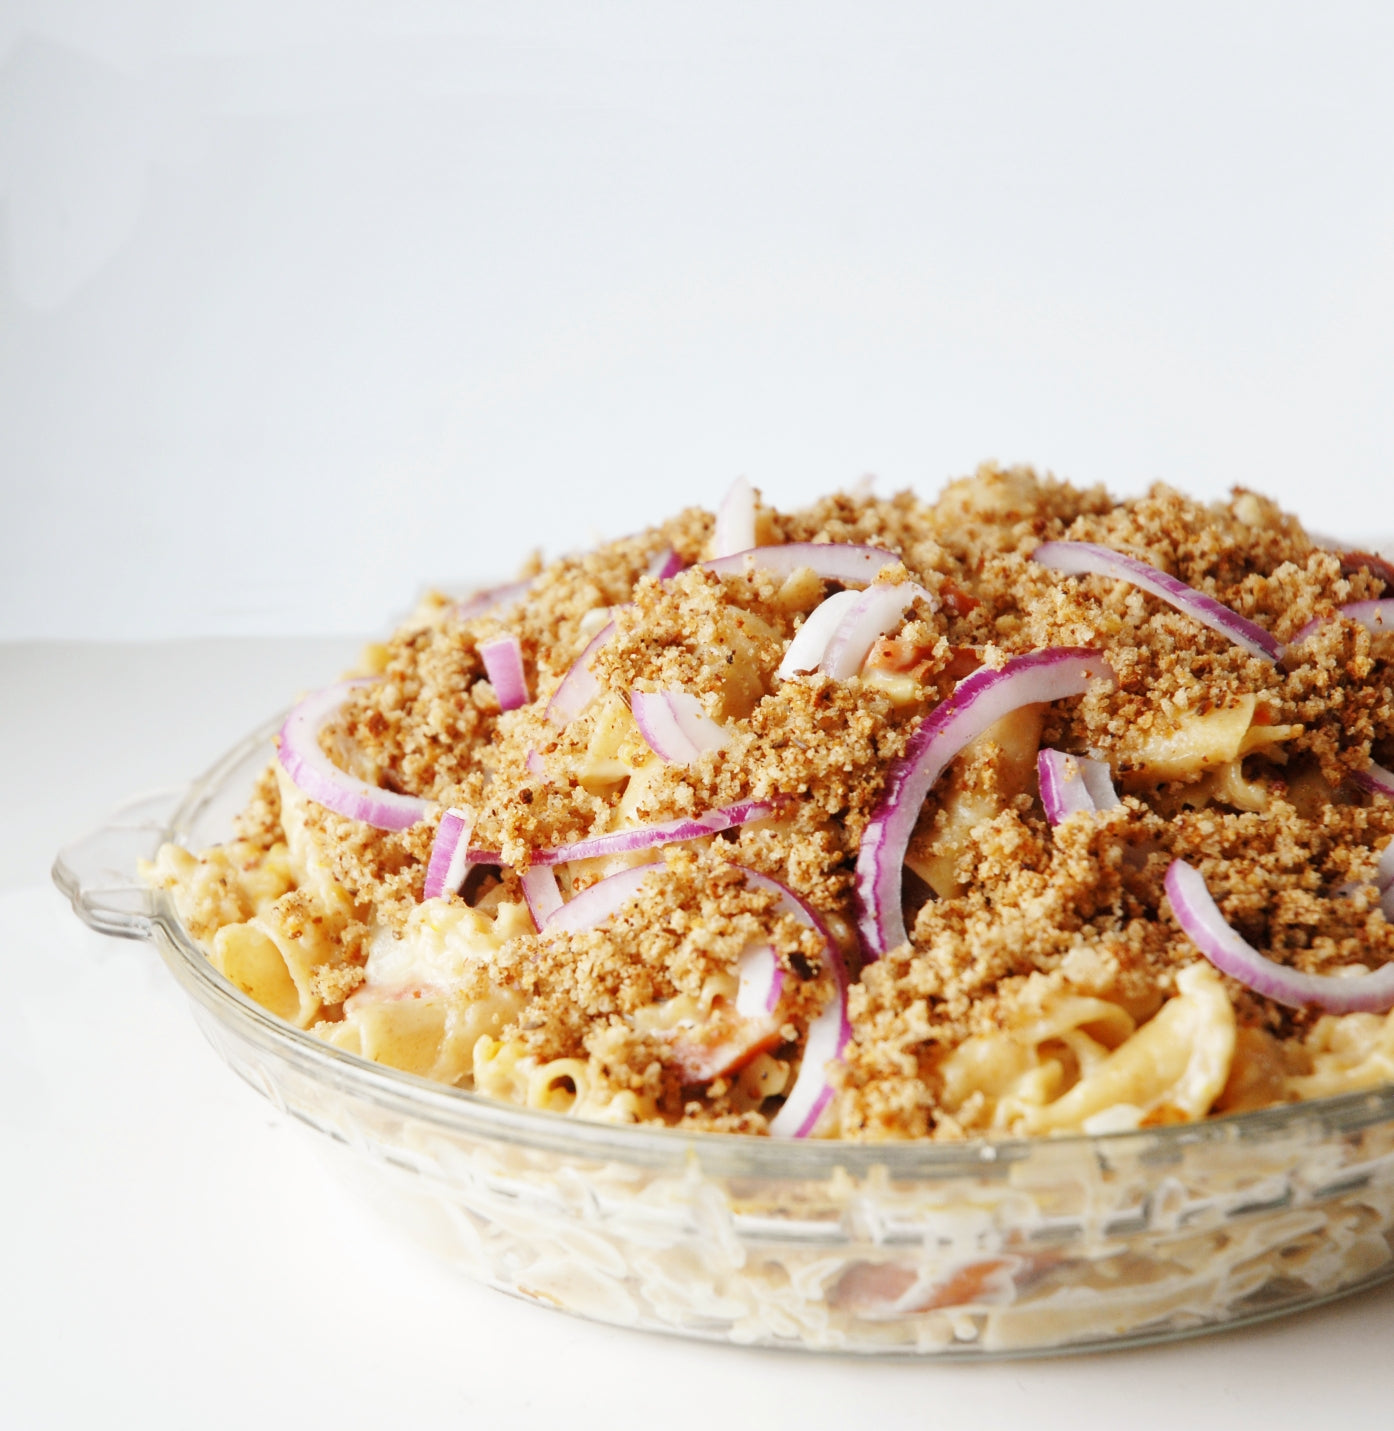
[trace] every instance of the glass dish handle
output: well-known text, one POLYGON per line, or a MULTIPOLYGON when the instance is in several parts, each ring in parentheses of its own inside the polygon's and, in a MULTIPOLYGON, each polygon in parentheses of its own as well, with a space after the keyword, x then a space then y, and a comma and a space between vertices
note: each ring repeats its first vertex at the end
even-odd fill
POLYGON ((166 835, 172 815, 188 793, 186 786, 155 792, 136 799, 117 809, 102 826, 59 850, 51 871, 56 885, 69 898, 76 913, 91 928, 105 934, 138 939, 151 938, 157 893, 142 882, 136 868, 138 860, 152 858, 166 835))

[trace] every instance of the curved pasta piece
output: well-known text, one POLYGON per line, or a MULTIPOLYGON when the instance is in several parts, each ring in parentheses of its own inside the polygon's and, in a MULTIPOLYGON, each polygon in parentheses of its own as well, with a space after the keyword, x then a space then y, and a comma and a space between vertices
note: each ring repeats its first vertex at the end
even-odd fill
POLYGON ((1026 1132, 1043 1133, 1080 1130, 1091 1131, 1137 1126, 1147 1121, 1193 1120, 1204 1116, 1225 1086, 1234 1052, 1236 1031, 1234 1012, 1219 976, 1206 964, 1196 962, 1177 974, 1177 994, 1095 1069, 1055 1101, 1026 1115, 1026 1132))
POLYGON ((942 1099, 949 1111, 959 1110, 976 1094, 992 1102, 992 1127, 1001 1130, 1026 1107, 1043 1104, 1056 1095, 1066 1072, 1058 1059, 1051 1057, 1048 1046, 1061 1043, 1071 1050, 1082 1073, 1089 1073, 1134 1032, 1135 1021, 1119 1004, 1083 995, 1066 994, 1049 997, 1037 1018, 1004 1032, 968 1037, 941 1063, 942 1099))
POLYGON ((1306 1099, 1359 1091, 1394 1081, 1394 1009, 1387 1014, 1361 1013, 1323 1016, 1317 1020, 1305 1043, 1313 1064, 1311 1073, 1288 1079, 1288 1092, 1297 1098, 1306 1099))
POLYGON ((209 958, 220 973, 255 1002, 299 1027, 308 1028, 319 1016, 325 1004, 319 970, 344 966, 347 957, 342 941, 343 917, 322 911, 316 902, 299 889, 290 891, 249 921, 224 926, 213 938, 209 958))
POLYGON ((347 1002, 343 1022, 319 1025, 316 1030, 326 1041, 371 1060, 439 1082, 456 1085, 472 1080, 474 1048, 481 1037, 496 1036, 521 1011, 523 997, 511 990, 494 990, 486 998, 433 994, 382 999, 356 994, 347 1002))

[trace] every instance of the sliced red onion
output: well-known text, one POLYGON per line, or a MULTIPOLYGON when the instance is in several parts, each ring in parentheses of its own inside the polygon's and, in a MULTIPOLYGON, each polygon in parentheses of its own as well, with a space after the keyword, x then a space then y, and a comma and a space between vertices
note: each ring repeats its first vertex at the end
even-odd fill
POLYGON ((463 621, 488 614, 515 602, 527 593, 531 585, 531 580, 522 580, 477 592, 456 606, 456 616, 463 621))
POLYGON ((837 592, 823 600, 807 617, 791 641, 776 672, 777 679, 785 680, 818 669, 828 646, 844 617, 863 595, 857 591, 845 590, 837 592))
POLYGON ((721 558, 756 547, 756 500, 754 490, 744 478, 738 477, 731 486, 717 511, 712 543, 713 558, 721 558))
POLYGON ((1384 849, 1377 866, 1376 875, 1376 883, 1381 892, 1388 890, 1394 883, 1394 839, 1391 839, 1384 849))
POLYGON ((558 685, 548 702, 545 712, 547 720, 560 727, 566 725, 586 707, 599 691, 599 681, 589 669, 589 662, 596 652, 614 636, 616 629, 614 621, 608 623, 593 637, 558 685))
POLYGON ((1179 858, 1170 865, 1164 883, 1173 911, 1184 932, 1215 967, 1260 995, 1290 1007, 1317 1007, 1331 1013, 1383 1012, 1394 1006, 1394 962, 1372 973, 1348 977, 1309 974, 1278 964, 1249 945, 1225 920, 1199 872, 1179 858))
POLYGON ((703 569, 722 575, 761 571, 777 577, 786 577, 801 569, 810 569, 822 579, 850 583, 869 584, 880 570, 901 560, 896 554, 874 547, 844 543, 790 543, 781 545, 758 547, 702 563, 703 569))
POLYGON ((828 1075, 828 1065, 841 1060, 852 1033, 847 1004, 849 979, 840 949, 825 923, 811 907, 780 882, 748 868, 744 872, 747 884, 779 894, 778 912, 790 914, 817 933, 823 942, 827 962, 835 981, 835 991, 822 1011, 808 1026, 799 1070, 781 1108, 770 1121, 769 1131, 772 1136, 802 1138, 811 1135, 834 1093, 828 1075))
POLYGON ((917 599, 924 599, 932 612, 938 604, 933 595, 915 582, 873 585, 857 595, 855 602, 847 608, 835 632, 827 644, 820 668, 833 679, 846 680, 857 674, 876 640, 902 623, 905 613, 917 599))
POLYGON ((764 942, 752 942, 739 956, 737 968, 739 982, 735 1002, 736 1011, 744 1018, 764 1017, 773 1013, 779 1002, 784 982, 784 972, 771 945, 764 942))
POLYGON ((684 561, 671 547, 666 547, 655 554, 648 564, 646 572, 660 582, 666 581, 686 568, 684 561))
POLYGON ((532 865, 520 878, 525 899, 536 927, 541 930, 551 916, 563 906, 563 900, 555 874, 550 867, 532 865))
POLYGON ((749 822, 766 818, 775 812, 778 803, 749 801, 715 809, 697 817, 684 817, 659 824, 642 826, 589 838, 553 849, 533 851, 530 856, 534 864, 553 865, 581 859, 597 858, 629 853, 665 844, 682 842, 717 833, 749 822))
POLYGON ((1068 575, 1099 574, 1138 585, 1258 657, 1275 662, 1281 653, 1281 646, 1270 633, 1218 601, 1144 562, 1108 548, 1090 543, 1071 541, 1052 541, 1036 547, 1031 558, 1049 569, 1068 575))
POLYGON ((1112 785, 1110 767, 1104 762, 1048 748, 1039 751, 1037 763, 1041 798, 1048 821, 1054 827, 1071 814, 1081 811, 1095 812, 1116 807, 1122 803, 1112 785))
POLYGON ((541 757, 535 748, 529 748, 525 757, 525 765, 529 772, 537 778, 546 778, 546 767, 541 757))
POLYGON ((527 704, 530 699, 524 670, 521 646, 517 636, 505 635, 479 644, 478 649, 490 681, 503 711, 513 710, 527 704))
POLYGON ((395 831, 410 827, 426 816, 430 807, 429 801, 372 786, 335 766, 320 748, 318 737, 322 729, 338 713, 353 688, 372 684, 371 680, 361 679, 335 685, 306 698, 291 711, 279 732, 278 759, 292 781, 309 799, 346 818, 357 819, 376 828, 395 831))
MULTIPOLYGON (((1358 621, 1374 634, 1394 629, 1394 599, 1380 599, 1350 603, 1338 608, 1337 616, 1358 621)), ((1320 617, 1312 620, 1297 632, 1290 644, 1295 644, 1304 640, 1336 617, 1320 617)))
POLYGON ((651 749, 665 761, 682 765, 694 763, 704 751, 721 749, 727 743, 728 731, 708 716, 700 700, 689 692, 676 689, 652 693, 636 690, 631 693, 631 711, 642 736, 651 749))
POLYGON ((541 932, 548 933, 579 931, 597 927, 635 897, 643 883, 653 874, 667 868, 661 862, 630 868, 604 878, 552 912, 543 923, 541 932))
POLYGON ((458 893, 475 861, 470 859, 469 840, 472 831, 472 817, 465 811, 453 807, 442 814, 433 842, 423 892, 424 900, 458 893))
POLYGON ((1358 785, 1372 793, 1394 798, 1394 773, 1371 760, 1365 770, 1356 772, 1351 778, 1358 785))
POLYGON ((1010 660, 1001 669, 983 668, 969 676, 917 728, 904 755, 890 766, 886 786, 866 829, 857 862, 857 896, 860 908, 859 926, 868 955, 877 958, 908 939, 901 907, 904 858, 924 801, 931 787, 958 753, 1002 717, 1022 706, 1084 694, 1092 680, 1117 680, 1101 652, 1078 648, 1050 648, 1010 660))

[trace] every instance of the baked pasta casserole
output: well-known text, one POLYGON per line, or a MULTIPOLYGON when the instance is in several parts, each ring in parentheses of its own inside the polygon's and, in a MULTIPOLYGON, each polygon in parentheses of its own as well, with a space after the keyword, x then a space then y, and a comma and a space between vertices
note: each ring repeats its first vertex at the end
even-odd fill
POLYGON ((985 467, 936 498, 838 493, 803 511, 777 512, 739 481, 713 513, 691 508, 657 528, 525 571, 519 582, 459 600, 435 594, 344 683, 308 696, 290 714, 232 840, 198 852, 167 843, 145 870, 224 977, 277 1016, 363 1058, 497 1099, 588 1119, 784 1137, 940 1139, 1126 1130, 1362 1089, 1394 1079, 1394 638, 1394 573, 1379 556, 1331 548, 1256 492, 1205 506, 1162 486, 1126 502, 1017 469, 985 467))

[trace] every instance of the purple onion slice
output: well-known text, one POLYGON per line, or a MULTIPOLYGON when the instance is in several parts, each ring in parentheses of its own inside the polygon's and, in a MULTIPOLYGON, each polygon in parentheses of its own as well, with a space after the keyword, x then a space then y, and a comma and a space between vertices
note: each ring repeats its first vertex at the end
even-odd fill
POLYGON ((1374 634, 1394 629, 1394 599, 1378 599, 1352 603, 1339 607, 1336 616, 1315 618, 1298 631, 1289 644, 1294 645, 1306 639, 1321 627, 1340 617, 1358 621, 1374 634))
POLYGON ((583 710, 599 692, 599 681, 589 669, 590 660, 599 649, 614 636, 616 629, 614 621, 606 624, 589 642, 553 692, 545 709, 546 718, 557 727, 564 727, 583 710))
POLYGON ((532 851, 530 858, 533 864, 554 865, 575 860, 597 858, 629 853, 671 843, 679 843, 713 834, 772 815, 778 807, 777 801, 746 801, 730 806, 717 808, 695 817, 683 817, 658 824, 640 826, 590 838, 551 849, 532 851))
POLYGON ((541 932, 548 933, 580 931, 597 927, 635 897, 645 881, 656 872, 662 872, 667 867, 660 863, 652 863, 626 869, 602 879, 553 911, 543 922, 541 932))
POLYGON ((636 690, 631 693, 631 711, 641 734, 651 749, 665 761, 686 766, 694 762, 706 751, 720 749, 727 743, 728 731, 708 716, 700 700, 689 692, 676 689, 653 693, 636 690))
POLYGON ((739 574, 758 570, 783 579, 806 567, 823 579, 868 585, 882 568, 900 561, 897 555, 879 548, 847 543, 789 543, 781 545, 758 547, 702 563, 702 568, 720 575, 739 574))
POLYGON ((530 698, 527 687, 520 642, 516 636, 504 635, 479 644, 478 649, 490 681, 503 711, 513 710, 527 704, 530 698))
POLYGON ((750 943, 738 958, 738 988, 735 1001, 736 1012, 746 1019, 768 1016, 775 1011, 782 993, 784 982, 784 972, 771 945, 762 941, 750 943))
POLYGON ((555 874, 550 867, 533 865, 520 877, 525 900, 536 927, 541 930, 553 914, 562 907, 563 901, 555 874))
POLYGON ((1087 648, 1050 648, 1009 660, 1001 669, 984 668, 967 677, 918 727, 904 755, 890 766, 885 788, 866 828, 857 862, 857 892, 860 928, 865 949, 874 960, 908 939, 901 906, 904 858, 924 800, 935 782, 959 752, 1001 718, 1019 707, 1083 694, 1092 681, 1117 679, 1101 653, 1087 648))
POLYGON ((398 831, 418 823, 429 811, 430 801, 372 786, 335 766, 320 748, 318 737, 322 729, 335 717, 354 688, 373 684, 369 679, 357 679, 333 686, 307 697, 290 712, 280 731, 278 741, 278 759, 294 784, 310 799, 339 815, 361 821, 381 830, 398 831))
POLYGON ((463 621, 473 619, 496 611, 519 600, 527 593, 533 582, 528 579, 478 591, 457 605, 455 611, 457 618, 463 621))
POLYGON ((1365 769, 1356 773, 1351 777, 1356 784, 1373 793, 1394 799, 1394 773, 1371 760, 1365 769))
POLYGON ((713 558, 721 558, 756 547, 756 494, 746 479, 739 476, 732 484, 717 511, 712 542, 713 558))
POLYGON ((423 892, 423 900, 457 894, 475 862, 470 858, 469 841, 472 830, 472 818, 466 811, 452 807, 442 814, 433 842, 423 892))
POLYGON ((664 547, 648 563, 646 573, 660 582, 666 581, 686 568, 684 561, 671 547, 664 547))
POLYGON ((1095 812, 1116 807, 1122 804, 1112 784, 1110 767, 1104 762, 1047 748, 1039 752, 1037 765, 1041 798, 1048 821, 1053 827, 1072 814, 1081 811, 1095 812))
POLYGON ((1049 569, 1068 575, 1098 574, 1137 585, 1262 659, 1277 661, 1282 648, 1271 634, 1218 601, 1142 561, 1099 545, 1073 541, 1053 541, 1038 546, 1032 553, 1032 559, 1049 569))
POLYGON ((1183 860, 1173 860, 1165 880, 1166 891, 1178 923, 1197 948, 1218 969, 1260 995, 1289 1007, 1318 1007, 1330 1013, 1371 1012, 1382 1013, 1394 1006, 1394 962, 1371 973, 1346 977, 1308 974, 1277 963, 1253 948, 1227 923, 1210 893, 1202 875, 1183 860))
POLYGON ((848 1013, 849 976, 841 952, 826 924, 809 905, 778 881, 748 868, 744 872, 747 883, 779 895, 778 912, 789 913, 820 936, 835 984, 834 993, 819 1015, 808 1026, 799 1070, 781 1108, 769 1122, 771 1136, 801 1138, 811 1135, 834 1093, 828 1075, 828 1066, 840 1060, 853 1034, 848 1013))
POLYGON ((875 641, 902 623, 906 612, 917 599, 925 601, 931 611, 937 608, 937 599, 917 583, 873 584, 857 595, 854 602, 847 608, 826 648, 819 668, 836 680, 846 680, 858 674, 875 641))
POLYGON ((784 680, 816 670, 820 667, 829 644, 844 618, 858 601, 862 593, 845 589, 830 595, 809 613, 791 641, 776 672, 777 679, 784 680))

